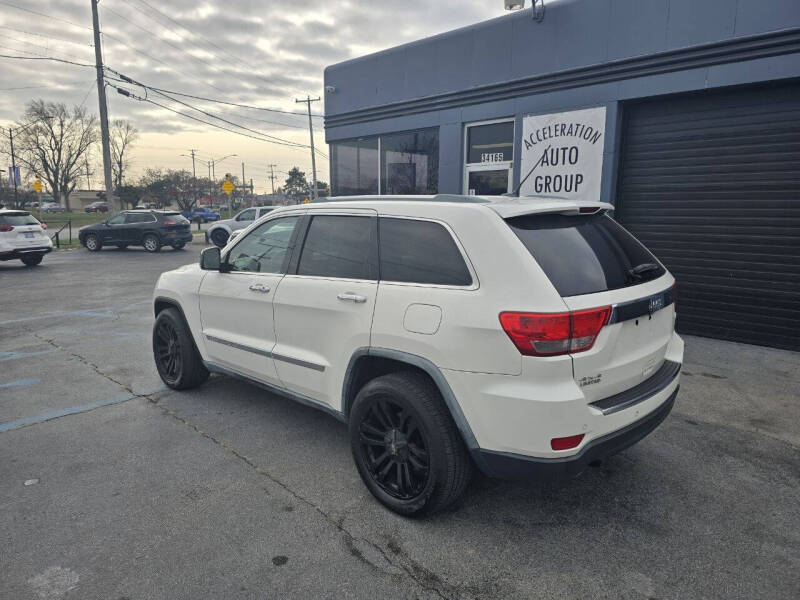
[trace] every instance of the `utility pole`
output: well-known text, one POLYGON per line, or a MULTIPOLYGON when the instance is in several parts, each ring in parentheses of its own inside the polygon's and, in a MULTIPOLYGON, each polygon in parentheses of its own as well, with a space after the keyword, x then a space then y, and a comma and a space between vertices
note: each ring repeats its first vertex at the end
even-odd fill
POLYGON ((208 177, 211 181, 212 178, 211 167, 211 160, 207 161, 208 171, 208 177))
POLYGON ((195 157, 196 150, 197 149, 191 149, 190 152, 192 160, 193 170, 193 177, 196 179, 195 157))
POLYGON ((307 103, 309 126, 312 169, 312 190, 311 199, 312 201, 316 200, 317 194, 317 189, 316 181, 317 183, 315 160, 315 154, 313 132, 313 128, 311 112, 311 102, 320 101, 319 97, 312 99, 309 94, 306 99, 296 99, 296 103, 307 103))
POLYGON ((275 194, 274 179, 275 181, 274 168, 277 164, 270 164, 266 166, 268 166, 270 170, 270 173, 269 178, 271 182, 271 190, 273 195, 275 194))
POLYGON ((85 157, 85 163, 87 182, 87 190, 91 190, 90 175, 89 165, 88 161, 88 157, 85 157))
POLYGON ((14 181, 14 205, 16 209, 18 206, 18 185, 16 173, 15 154, 13 140, 13 129, 9 126, 9 133, 10 147, 12 163, 11 175, 14 181))
MULTIPOLYGON (((241 163, 242 167, 242 178, 241 182, 242 196, 242 204, 246 203, 245 202, 246 189, 245 168, 245 163, 243 162, 241 163)), ((252 202, 251 200, 251 204, 252 206, 252 202)))
POLYGON ((108 202, 113 203, 113 188, 110 149, 108 118, 103 66, 98 11, 98 4, 99 0, 90 0, 92 9, 97 80, 101 133, 102 150, 106 196, 108 202))

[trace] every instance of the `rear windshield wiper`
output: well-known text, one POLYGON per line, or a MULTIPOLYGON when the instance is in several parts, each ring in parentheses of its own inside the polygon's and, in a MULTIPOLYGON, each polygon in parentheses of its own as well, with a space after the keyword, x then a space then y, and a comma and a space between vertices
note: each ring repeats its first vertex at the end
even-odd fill
POLYGON ((651 262, 646 262, 638 265, 628 270, 628 273, 631 278, 636 280, 640 280, 645 273, 652 271, 659 270, 659 265, 651 262))

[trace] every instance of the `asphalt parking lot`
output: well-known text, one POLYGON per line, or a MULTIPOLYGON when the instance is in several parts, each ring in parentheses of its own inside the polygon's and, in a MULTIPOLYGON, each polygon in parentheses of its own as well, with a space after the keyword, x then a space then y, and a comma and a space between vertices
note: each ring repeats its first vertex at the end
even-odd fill
POLYGON ((184 250, 147 254, 141 249, 61 252, 48 255, 40 268, 24 269, 19 262, 0 263, 0 598, 14 599, 433 598, 800 598, 800 356, 794 353, 689 337, 682 386, 674 412, 660 428, 639 444, 575 480, 555 485, 476 478, 462 502, 448 511, 426 520, 406 520, 382 508, 363 487, 350 456, 345 426, 325 414, 218 375, 193 392, 167 392, 157 375, 150 352, 151 292, 159 273, 197 259, 201 245, 195 242, 184 250))

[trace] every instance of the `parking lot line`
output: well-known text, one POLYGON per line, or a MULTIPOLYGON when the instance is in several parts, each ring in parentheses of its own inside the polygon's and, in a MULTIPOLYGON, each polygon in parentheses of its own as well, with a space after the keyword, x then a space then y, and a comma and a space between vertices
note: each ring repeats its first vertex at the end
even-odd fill
POLYGON ((40 378, 30 378, 28 379, 23 379, 9 382, 5 383, 0 383, 0 389, 12 387, 18 387, 32 385, 40 382, 40 378))
MULTIPOLYGON (((86 412, 97 408, 121 403, 137 398, 143 398, 162 391, 166 391, 167 387, 162 385, 145 392, 139 393, 127 393, 114 396, 94 402, 70 407, 8 422, 0 423, 0 433, 1 433, 44 422, 65 416, 86 412)), ((38 382, 40 380, 37 379, 32 381, 38 382)))

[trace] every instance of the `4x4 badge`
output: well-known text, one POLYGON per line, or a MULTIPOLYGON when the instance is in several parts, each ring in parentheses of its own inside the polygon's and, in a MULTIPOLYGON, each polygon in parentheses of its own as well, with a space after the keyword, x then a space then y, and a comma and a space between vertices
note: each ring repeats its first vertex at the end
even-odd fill
POLYGON ((664 308, 664 299, 663 295, 659 296, 651 297, 649 301, 649 305, 648 309, 650 314, 652 314, 660 309, 664 308))

